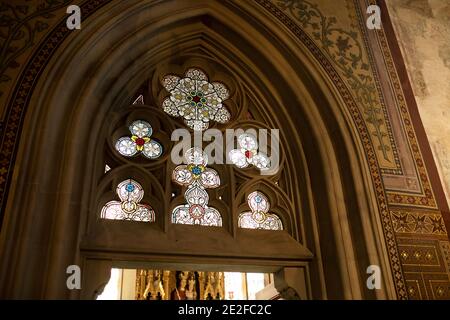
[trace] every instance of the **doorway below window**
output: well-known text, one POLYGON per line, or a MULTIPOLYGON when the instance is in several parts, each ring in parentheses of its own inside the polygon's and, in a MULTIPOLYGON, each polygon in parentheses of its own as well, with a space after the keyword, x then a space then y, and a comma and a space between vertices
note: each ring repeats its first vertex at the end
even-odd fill
POLYGON ((252 300, 277 299, 277 292, 274 287, 273 282, 273 274, 267 273, 216 272, 202 271, 145 270, 141 269, 124 269, 112 268, 110 279, 103 291, 97 298, 97 300, 252 300))

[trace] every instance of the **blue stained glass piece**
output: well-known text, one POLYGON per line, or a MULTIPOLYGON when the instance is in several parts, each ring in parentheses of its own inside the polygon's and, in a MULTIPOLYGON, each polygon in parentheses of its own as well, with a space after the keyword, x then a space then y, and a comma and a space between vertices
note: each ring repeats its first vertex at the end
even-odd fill
POLYGON ((130 183, 126 185, 126 190, 129 192, 133 192, 135 190, 135 186, 132 184, 130 183))
POLYGON ((201 168, 198 166, 196 166, 192 168, 192 172, 194 175, 198 175, 201 174, 201 168))
POLYGON ((256 203, 261 203, 262 201, 262 199, 258 194, 255 198, 256 203))

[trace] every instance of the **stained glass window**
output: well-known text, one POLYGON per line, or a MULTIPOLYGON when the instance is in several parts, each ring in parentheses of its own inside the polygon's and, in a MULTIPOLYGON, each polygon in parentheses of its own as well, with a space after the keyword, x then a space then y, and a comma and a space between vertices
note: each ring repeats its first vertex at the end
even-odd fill
POLYGON ((149 222, 155 222, 155 213, 149 205, 140 203, 144 195, 144 191, 141 185, 137 182, 131 179, 127 179, 119 184, 115 190, 121 201, 109 201, 102 209, 101 214, 101 218, 105 219, 138 221, 149 222))
POLYGON ((137 120, 132 123, 129 127, 132 137, 126 136, 119 138, 115 145, 116 150, 122 155, 126 157, 131 157, 139 153, 141 153, 146 157, 150 159, 156 159, 162 154, 163 150, 162 145, 154 139, 150 139, 153 132, 151 125, 147 122, 142 120, 137 120))
POLYGON ((220 178, 218 174, 215 170, 206 167, 208 159, 205 153, 199 148, 191 148, 184 154, 188 165, 180 165, 175 168, 172 175, 173 181, 182 186, 188 186, 184 196, 188 203, 175 207, 172 213, 172 223, 179 224, 201 225, 208 226, 222 226, 222 219, 220 213, 214 208, 208 206, 209 198, 206 188, 217 188, 220 184, 220 178))
POLYGON ((166 75, 161 82, 164 87, 171 94, 163 102, 163 108, 165 112, 175 117, 183 117, 186 124, 191 128, 199 131, 207 129, 209 125, 209 121, 215 121, 221 123, 225 123, 229 121, 230 117, 230 113, 222 103, 225 100, 229 98, 229 92, 225 85, 219 82, 208 82, 208 77, 204 72, 198 69, 192 68, 187 70, 183 78, 173 75, 166 75))
POLYGON ((258 143, 256 137, 248 133, 244 133, 238 137, 238 143, 241 149, 234 149, 229 152, 229 157, 233 164, 234 164, 239 168, 245 168, 249 166, 249 165, 253 165, 260 169, 268 169, 270 166, 270 160, 266 155, 262 153, 258 153, 258 143))
POLYGON ((244 212, 239 215, 238 226, 242 228, 255 229, 278 230, 283 230, 282 222, 278 216, 274 214, 268 212, 270 208, 270 204, 266 196, 262 192, 256 191, 250 194, 247 199, 251 212, 244 212))

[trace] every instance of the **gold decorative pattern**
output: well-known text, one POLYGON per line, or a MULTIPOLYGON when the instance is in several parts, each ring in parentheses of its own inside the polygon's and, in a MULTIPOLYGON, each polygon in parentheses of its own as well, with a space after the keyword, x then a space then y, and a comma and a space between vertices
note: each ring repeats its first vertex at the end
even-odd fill
POLYGON ((373 72, 361 39, 361 33, 355 24, 351 30, 338 26, 338 20, 335 16, 328 17, 322 13, 317 4, 303 0, 277 0, 277 4, 281 9, 298 22, 304 32, 312 39, 331 62, 350 90, 363 114, 364 119, 370 133, 370 138, 375 147, 378 164, 383 168, 400 170, 400 165, 387 114, 383 109, 380 100, 380 95, 375 82, 373 72))
POLYGON ((430 184, 428 175, 419 146, 415 132, 402 89, 399 77, 394 65, 393 60, 385 34, 383 30, 379 30, 378 34, 380 41, 381 48, 385 57, 387 71, 393 84, 393 87, 397 101, 405 130, 415 163, 418 173, 419 179, 422 185, 423 193, 422 195, 417 195, 388 191, 388 200, 389 204, 414 206, 430 208, 437 208, 437 206, 432 189, 430 184))
POLYGON ((136 272, 136 280, 135 299, 140 300, 223 300, 225 296, 224 279, 224 272, 205 272, 183 271, 155 270, 146 270, 138 269, 136 272))
POLYGON ((417 272, 413 273, 405 273, 407 280, 407 290, 409 299, 414 300, 432 299, 437 300, 446 300, 450 299, 450 292, 449 288, 450 284, 446 278, 446 274, 422 273, 417 272))
POLYGON ((450 299, 450 293, 449 288, 450 284, 449 273, 448 274, 449 265, 448 256, 445 258, 444 250, 449 248, 450 244, 448 240, 440 241, 433 239, 429 239, 422 235, 418 235, 419 238, 406 238, 402 235, 398 235, 398 246, 403 270, 407 286, 407 291, 409 299, 450 299))
POLYGON ((395 211, 391 211, 391 215, 395 233, 410 233, 423 234, 442 235, 446 236, 447 233, 442 216, 439 212, 419 212, 421 211, 414 212, 398 210, 393 210, 395 211))
POLYGON ((445 265, 447 269, 447 273, 450 273, 450 242, 448 241, 441 241, 440 244, 442 253, 445 261, 445 265))

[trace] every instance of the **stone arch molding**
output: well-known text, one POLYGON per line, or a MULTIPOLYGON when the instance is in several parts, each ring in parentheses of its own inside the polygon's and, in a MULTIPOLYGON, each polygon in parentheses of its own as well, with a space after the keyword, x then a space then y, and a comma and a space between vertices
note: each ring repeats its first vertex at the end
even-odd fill
MULTIPOLYGON (((91 298, 107 279, 110 266, 144 265, 150 259, 165 261, 163 255, 146 251, 143 247, 128 247, 129 251, 116 253, 113 247, 89 246, 96 241, 97 233, 86 234, 85 226, 90 215, 96 214, 89 204, 100 174, 102 149, 98 143, 110 113, 128 104, 132 95, 156 67, 195 56, 220 62, 230 78, 242 83, 256 105, 266 106, 257 110, 264 122, 282 130, 281 143, 285 145, 285 191, 292 201, 292 228, 297 230, 286 242, 295 248, 280 257, 268 247, 265 252, 256 247, 259 261, 253 270, 275 271, 286 266, 303 268, 308 275, 305 286, 309 298, 396 298, 372 188, 362 148, 343 103, 333 86, 309 53, 266 11, 253 2, 187 1, 142 2, 144 1, 113 1, 94 14, 84 23, 82 31, 71 35, 61 46, 39 79, 28 109, 22 134, 35 139, 22 139, 2 232, 7 235, 21 235, 18 243, 14 237, 2 236, 1 249, 1 296, 28 298, 91 298), (366 269, 369 264, 381 265, 383 275, 383 289, 376 292, 365 289, 366 269), (79 263, 84 273, 82 291, 69 291, 66 287, 66 266, 79 263)), ((251 257, 230 251, 209 260, 192 250, 200 258, 171 260, 175 263, 220 264, 226 259, 236 266, 252 267, 251 257)), ((245 241, 239 244, 251 246, 253 239, 246 234, 230 234, 223 233, 224 249, 240 239, 245 241)), ((173 230, 180 238, 186 229, 173 230)), ((128 223, 119 237, 131 230, 128 223)))

